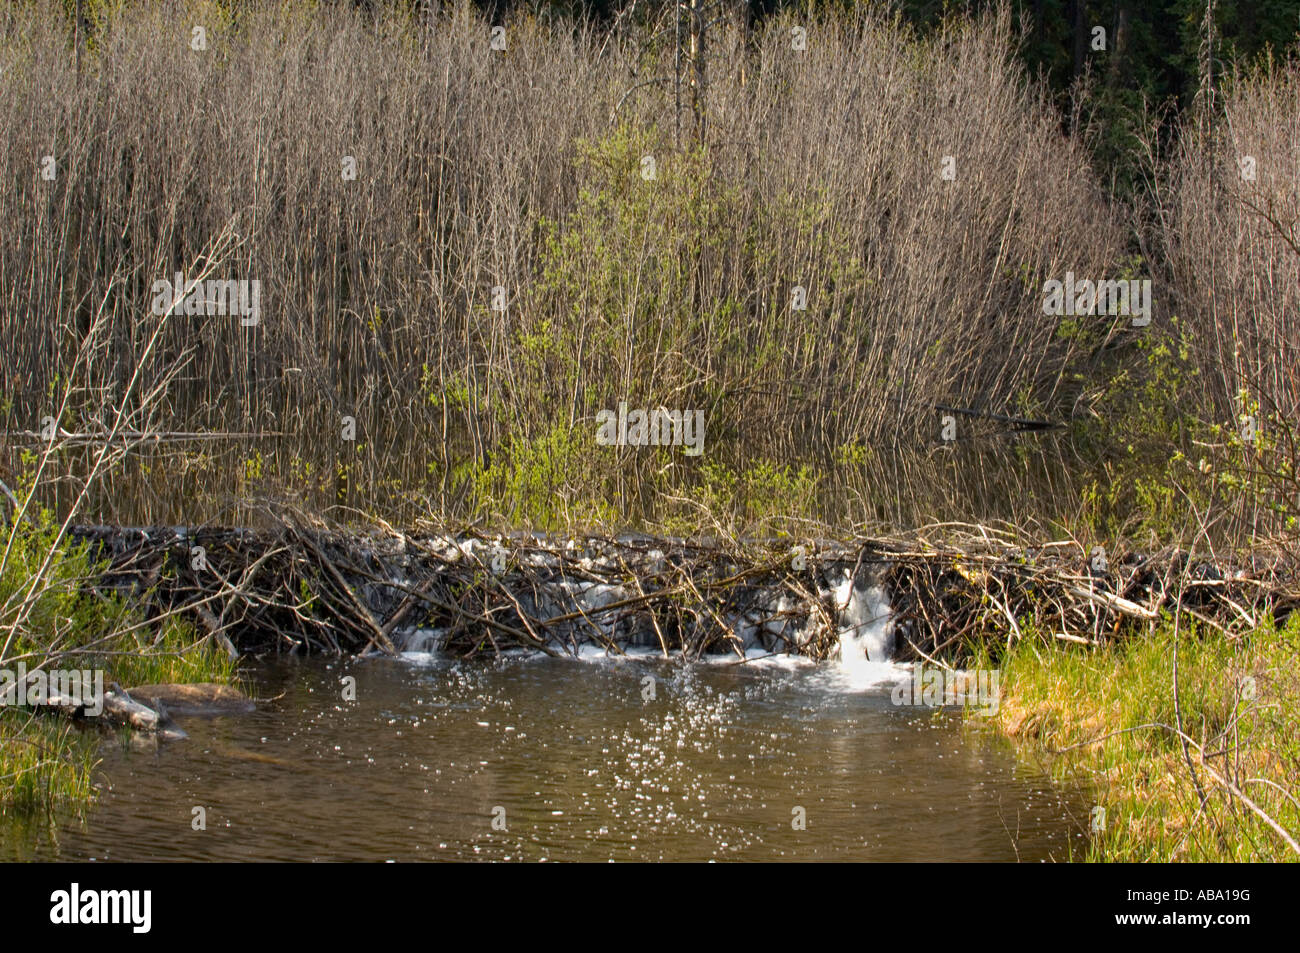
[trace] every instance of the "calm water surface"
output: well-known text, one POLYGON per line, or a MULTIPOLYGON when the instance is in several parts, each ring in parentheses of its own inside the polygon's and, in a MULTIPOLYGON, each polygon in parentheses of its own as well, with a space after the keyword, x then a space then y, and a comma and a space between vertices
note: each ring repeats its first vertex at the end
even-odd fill
POLYGON ((411 661, 261 663, 248 673, 258 697, 279 696, 249 716, 181 719, 191 739, 167 744, 111 737, 102 744, 101 796, 83 819, 67 818, 51 828, 8 821, 0 825, 2 859, 87 860, 728 860, 1039 861, 1082 849, 1087 807, 1025 768, 993 739, 961 729, 958 714, 893 707, 887 685, 853 687, 835 667, 786 662, 684 665, 660 661, 521 658, 469 663, 418 657, 411 661), (356 678, 356 702, 343 701, 341 678, 356 678), (196 805, 206 809, 206 830, 191 829, 196 805), (806 829, 794 829, 801 808, 806 829))

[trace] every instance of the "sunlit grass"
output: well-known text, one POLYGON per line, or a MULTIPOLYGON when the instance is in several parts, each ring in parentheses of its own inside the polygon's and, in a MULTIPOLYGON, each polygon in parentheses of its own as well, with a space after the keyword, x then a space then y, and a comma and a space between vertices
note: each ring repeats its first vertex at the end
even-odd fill
POLYGON ((0 814, 48 813, 61 803, 85 803, 93 797, 92 773, 96 762, 94 737, 84 734, 67 722, 41 717, 19 709, 0 709, 0 814))
MULTIPOLYGON (((8 559, 0 575, 0 646, 7 640, 10 647, 0 665, 12 670, 20 659, 29 671, 37 667, 102 671, 105 688, 115 682, 125 687, 147 683, 180 682, 232 682, 237 675, 237 663, 187 623, 174 617, 148 624, 119 594, 96 592, 91 583, 100 571, 85 546, 57 542, 57 528, 47 512, 14 528, 8 559), (27 593, 51 550, 54 556, 31 596, 27 593)), ((92 776, 97 735, 81 730, 55 716, 43 716, 16 706, 0 708, 0 812, 48 813, 61 803, 82 804, 93 798, 92 776)))
MULTIPOLYGON (((1002 700, 992 725, 1021 744, 1024 756, 1045 759, 1048 770, 1057 780, 1083 781, 1096 800, 1088 820, 1096 824, 1084 859, 1098 861, 1247 861, 1300 859, 1275 830, 1227 786, 1231 784, 1294 838, 1300 831, 1300 806, 1291 790, 1300 778, 1300 706, 1295 661, 1300 635, 1300 616, 1282 629, 1267 624, 1236 642, 1191 626, 1180 626, 1177 643, 1178 693, 1175 705, 1173 625, 1166 621, 1152 636, 1097 650, 1026 637, 1003 659, 1002 700), (1186 753, 1176 728, 1189 737, 1186 753)), ((978 665, 998 664, 985 657, 978 665)))

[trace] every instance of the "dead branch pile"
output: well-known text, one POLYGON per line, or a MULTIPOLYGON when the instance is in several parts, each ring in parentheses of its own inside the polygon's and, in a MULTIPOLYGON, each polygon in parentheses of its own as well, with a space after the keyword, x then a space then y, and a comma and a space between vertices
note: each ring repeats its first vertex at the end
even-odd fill
POLYGON ((1071 542, 1023 548, 988 533, 939 546, 911 540, 745 542, 634 537, 569 539, 531 535, 411 535, 388 528, 359 535, 328 529, 292 513, 267 530, 77 527, 71 536, 88 543, 105 566, 99 585, 128 595, 152 614, 181 613, 229 652, 314 652, 358 654, 435 650, 462 658, 522 649, 572 656, 590 646, 617 654, 636 647, 693 659, 708 653, 793 653, 816 659, 833 657, 846 626, 873 623, 847 611, 853 593, 879 585, 890 600, 888 626, 896 659, 954 659, 973 640, 1009 641, 1030 634, 1092 645, 1146 631, 1177 605, 1190 618, 1231 637, 1257 626, 1266 612, 1283 619, 1297 603, 1294 572, 1284 560, 1226 566, 1175 551, 1099 560, 1071 542))
POLYGON ((1214 558, 1172 548, 1152 553, 1129 552, 1110 557, 1096 550, 1086 550, 1073 540, 1026 547, 983 531, 954 543, 931 545, 915 541, 894 541, 877 552, 889 567, 883 578, 890 592, 898 642, 921 657, 943 659, 972 639, 996 639, 1007 643, 1028 636, 1092 645, 1149 632, 1156 624, 1182 614, 1184 627, 1191 624, 1233 639, 1257 628, 1269 616, 1281 624, 1300 603, 1295 562, 1287 553, 1258 553, 1246 559, 1214 558))

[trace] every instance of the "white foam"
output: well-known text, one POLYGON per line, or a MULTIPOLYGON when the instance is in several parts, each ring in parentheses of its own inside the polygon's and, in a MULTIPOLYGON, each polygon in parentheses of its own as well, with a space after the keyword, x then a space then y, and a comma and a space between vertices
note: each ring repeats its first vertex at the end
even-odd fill
POLYGON ((582 624, 585 628, 589 624, 596 626, 605 636, 612 636, 617 622, 617 613, 597 611, 611 604, 628 598, 628 592, 620 586, 585 581, 573 581, 565 579, 559 584, 572 602, 573 607, 589 616, 582 624))
POLYGON ((700 660, 701 663, 724 666, 742 665, 747 668, 777 668, 786 670, 817 667, 819 663, 815 660, 807 657, 785 652, 771 652, 761 646, 756 645, 745 649, 743 661, 733 653, 704 655, 700 660))
POLYGON ((432 666, 444 660, 442 656, 435 652, 426 652, 409 651, 400 653, 399 657, 403 660, 419 667, 423 667, 432 666))
POLYGON ((663 658, 663 653, 659 648, 636 647, 629 646, 621 653, 609 650, 599 644, 587 642, 579 645, 577 655, 573 656, 571 652, 567 655, 582 661, 604 661, 611 660, 620 661, 626 659, 646 659, 663 658))
POLYGON ((878 585, 863 586, 856 582, 851 572, 845 570, 843 580, 833 591, 839 619, 839 673, 848 687, 860 689, 895 682, 906 675, 906 670, 890 661, 891 610, 887 593, 878 585))
MULTIPOLYGON (((804 656, 783 651, 785 644, 779 636, 784 629, 787 638, 798 639, 802 629, 795 619, 781 615, 797 608, 797 603, 785 592, 770 594, 747 612, 730 614, 725 618, 741 641, 744 659, 731 652, 712 654, 699 659, 707 664, 785 669, 821 669, 828 689, 856 692, 893 684, 909 677, 910 668, 891 662, 892 634, 891 610, 887 592, 880 585, 856 579, 853 573, 843 569, 842 579, 823 595, 834 600, 839 647, 837 660, 824 666, 804 656)), ((542 595, 538 600, 544 615, 576 609, 592 614, 588 622, 599 628, 606 637, 614 638, 616 613, 599 613, 600 608, 629 597, 624 587, 585 580, 561 579, 555 586, 554 595, 542 595)), ((590 640, 590 631, 574 652, 572 643, 563 639, 551 642, 562 656, 585 662, 614 662, 664 659, 663 651, 656 645, 624 645, 624 652, 612 651, 590 640)), ((399 644, 404 659, 418 665, 430 665, 439 660, 447 629, 406 629, 399 644)), ((545 659, 547 654, 533 649, 519 649, 506 654, 527 659, 545 659)))

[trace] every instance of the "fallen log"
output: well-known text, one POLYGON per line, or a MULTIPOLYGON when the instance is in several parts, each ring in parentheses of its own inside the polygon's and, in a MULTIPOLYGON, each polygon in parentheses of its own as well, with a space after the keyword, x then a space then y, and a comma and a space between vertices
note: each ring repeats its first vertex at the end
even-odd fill
POLYGON ((136 731, 161 734, 173 739, 181 739, 187 737, 183 731, 171 724, 165 713, 140 703, 119 689, 104 692, 97 704, 88 705, 86 699, 55 692, 47 693, 34 707, 38 710, 52 711, 70 718, 84 719, 99 724, 116 727, 125 727, 136 731))
POLYGON ((186 684, 154 684, 137 686, 127 690, 129 696, 150 701, 155 709, 160 709, 172 715, 221 715, 246 713, 256 710, 256 703, 233 686, 217 683, 190 683, 186 684))

